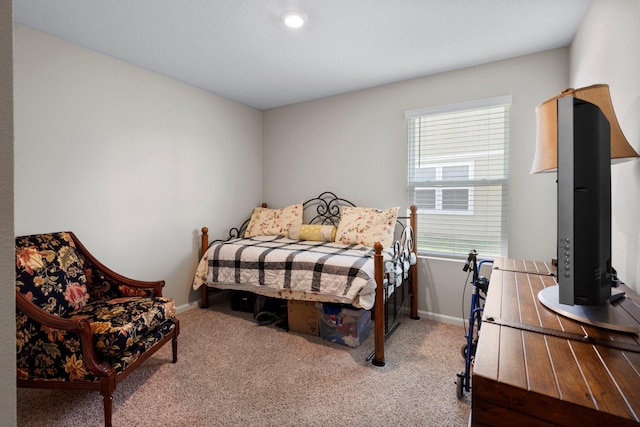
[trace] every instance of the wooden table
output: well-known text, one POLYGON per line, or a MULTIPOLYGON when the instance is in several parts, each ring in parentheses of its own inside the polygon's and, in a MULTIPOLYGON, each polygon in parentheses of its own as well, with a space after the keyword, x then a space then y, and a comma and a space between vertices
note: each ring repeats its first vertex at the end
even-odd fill
MULTIPOLYGON (((574 321, 556 314, 539 303, 537 293, 545 287, 555 285, 554 268, 545 263, 499 259, 494 261, 472 376, 472 426, 548 426, 552 425, 573 426, 611 426, 638 425, 640 421, 640 337, 635 334, 610 332, 574 321), (552 331, 589 337, 608 340, 627 348, 621 349, 582 340, 556 336, 552 331)), ((640 297, 625 286, 628 296, 618 305, 619 309, 626 309, 640 325, 640 297)))

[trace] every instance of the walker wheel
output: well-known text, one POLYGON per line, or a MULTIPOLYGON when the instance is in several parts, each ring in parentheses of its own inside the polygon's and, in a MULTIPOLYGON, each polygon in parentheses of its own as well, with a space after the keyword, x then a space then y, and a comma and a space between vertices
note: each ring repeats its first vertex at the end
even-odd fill
POLYGON ((464 377, 464 372, 460 372, 457 374, 456 389, 457 398, 462 400, 463 394, 464 381, 465 375, 464 377))
MULTIPOLYGON (((468 346, 469 345, 465 344, 461 347, 461 353, 462 357, 466 360, 468 351, 468 346)), ((473 357, 475 355, 476 349, 477 344, 475 340, 474 340, 471 345, 471 357, 473 357)))

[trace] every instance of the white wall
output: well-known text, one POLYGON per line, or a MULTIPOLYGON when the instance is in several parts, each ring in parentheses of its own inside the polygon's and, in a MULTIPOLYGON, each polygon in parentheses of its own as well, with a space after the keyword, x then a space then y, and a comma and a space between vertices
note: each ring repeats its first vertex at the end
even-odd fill
POLYGON ((212 234, 220 236, 262 200, 262 112, 22 26, 15 26, 15 235, 65 230, 72 230, 96 257, 120 274, 143 280, 166 280, 165 295, 175 298, 178 307, 197 300, 200 293, 191 291, 190 285, 198 258, 197 234, 201 226, 208 226, 212 234))
MULTIPOLYGON (((402 82, 267 111, 264 115, 264 190, 266 202, 276 207, 312 197, 324 190, 331 190, 359 205, 375 207, 406 206, 407 130, 404 112, 408 110, 512 94, 509 192, 510 198, 509 257, 550 261, 555 255, 556 197, 554 175, 529 175, 535 147, 535 107, 568 86, 568 49, 564 48, 402 82)), ((462 262, 421 258, 419 264, 419 310, 428 313, 436 313, 438 318, 462 317, 461 301, 466 275, 462 271, 462 262)))
POLYGON ((0 414, 2 414, 2 424, 8 426, 16 426, 16 372, 15 341, 15 304, 14 287, 11 285, 15 279, 15 247, 13 231, 14 226, 13 207, 13 92, 12 45, 13 41, 12 30, 12 0, 0 0, 0 284, 0 357, 0 390, 2 390, 2 399, 0 399, 0 414))
MULTIPOLYGON (((599 83, 609 84, 614 109, 623 132, 636 151, 640 152, 640 49, 640 0, 616 0, 615 2, 603 0, 592 0, 570 50, 570 81, 572 87, 581 87, 599 83)), ((620 278, 630 286, 638 290, 640 277, 640 215, 640 160, 629 162, 612 166, 612 264, 617 270, 620 278)))

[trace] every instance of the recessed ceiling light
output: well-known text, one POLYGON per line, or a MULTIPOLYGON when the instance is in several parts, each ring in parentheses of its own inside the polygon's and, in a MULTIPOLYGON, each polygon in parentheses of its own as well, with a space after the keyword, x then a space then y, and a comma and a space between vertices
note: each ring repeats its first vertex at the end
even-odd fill
POLYGON ((282 19, 286 26, 293 29, 297 29, 301 27, 305 24, 305 20, 306 20, 304 15, 298 12, 288 12, 282 15, 282 19))

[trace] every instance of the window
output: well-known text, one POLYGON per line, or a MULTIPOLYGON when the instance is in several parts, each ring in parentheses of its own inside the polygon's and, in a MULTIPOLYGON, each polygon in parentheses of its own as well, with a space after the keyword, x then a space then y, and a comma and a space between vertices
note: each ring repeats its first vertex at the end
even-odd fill
POLYGON ((472 248, 485 256, 507 256, 509 110, 512 97, 500 97, 485 100, 433 108, 409 111, 405 114, 408 124, 408 204, 418 206, 418 227, 417 242, 419 251, 444 255, 466 255, 472 248))
MULTIPOLYGON (((432 214, 473 214, 473 187, 415 187, 415 193, 414 204, 422 208, 424 213, 428 212, 432 214)), ((473 163, 460 163, 458 164, 439 164, 423 168, 416 168, 416 182, 454 181, 459 182, 462 180, 468 181, 472 179, 473 163)))

